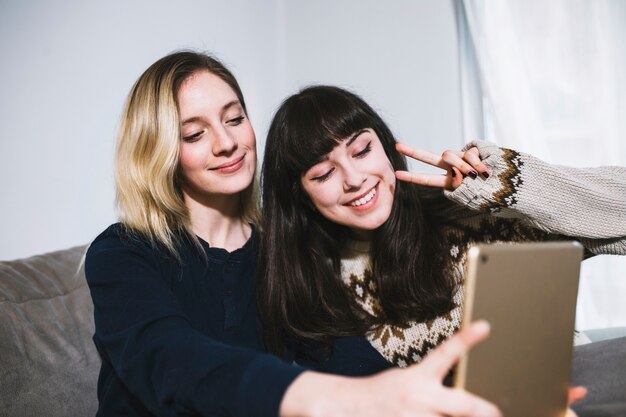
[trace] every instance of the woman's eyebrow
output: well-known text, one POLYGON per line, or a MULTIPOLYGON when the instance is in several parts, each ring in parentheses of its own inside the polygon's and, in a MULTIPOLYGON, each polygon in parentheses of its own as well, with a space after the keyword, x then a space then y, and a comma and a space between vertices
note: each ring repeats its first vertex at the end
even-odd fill
MULTIPOLYGON (((227 103, 223 106, 222 107, 220 111, 221 114, 225 113, 227 110, 236 105, 240 105, 240 100, 239 102, 238 98, 227 103)), ((202 117, 198 116, 194 116, 184 120, 181 123, 181 125, 184 125, 196 122, 202 120, 202 117)))
MULTIPOLYGON (((346 140, 345 145, 347 147, 355 141, 361 134, 366 132, 368 128, 364 128, 354 133, 350 138, 346 140)), ((329 158, 328 154, 324 154, 313 163, 310 169, 314 166, 322 162, 329 160, 329 158)))
POLYGON ((346 147, 350 146, 358 137, 358 136, 367 131, 367 129, 360 129, 362 130, 358 131, 351 136, 346 142, 346 147))
POLYGON ((240 103, 241 102, 237 99, 235 99, 225 104, 222 108, 222 113, 226 112, 228 109, 236 105, 239 105, 240 103))
POLYGON ((329 160, 330 159, 328 155, 329 154, 325 154, 320 157, 321 158, 316 159, 312 165, 309 169, 309 170, 318 164, 329 160))
POLYGON ((186 119, 180 124, 184 125, 196 122, 202 119, 199 117, 192 117, 187 119, 186 119))

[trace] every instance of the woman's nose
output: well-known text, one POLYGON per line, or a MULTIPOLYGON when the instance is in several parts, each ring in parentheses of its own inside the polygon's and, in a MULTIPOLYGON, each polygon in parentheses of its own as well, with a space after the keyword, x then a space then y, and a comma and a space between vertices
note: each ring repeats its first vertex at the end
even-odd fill
POLYGON ((215 131, 215 136, 212 148, 213 155, 231 154, 237 147, 237 143, 233 137, 223 128, 215 131))
POLYGON ((366 175, 356 170, 349 168, 344 171, 344 191, 351 191, 358 190, 367 179, 366 175))

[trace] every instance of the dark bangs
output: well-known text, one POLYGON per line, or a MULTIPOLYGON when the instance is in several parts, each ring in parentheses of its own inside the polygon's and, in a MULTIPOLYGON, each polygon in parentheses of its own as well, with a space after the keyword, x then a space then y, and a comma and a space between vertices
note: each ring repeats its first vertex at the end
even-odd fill
MULTIPOLYGON (((340 142, 361 129, 370 128, 377 130, 378 118, 371 108, 359 97, 339 88, 328 86, 313 86, 305 89, 285 101, 279 111, 284 118, 285 136, 284 151, 286 167, 294 174, 300 176, 311 167, 322 160, 323 156, 332 151, 340 142)), ((383 132, 376 132, 379 136, 383 132)))

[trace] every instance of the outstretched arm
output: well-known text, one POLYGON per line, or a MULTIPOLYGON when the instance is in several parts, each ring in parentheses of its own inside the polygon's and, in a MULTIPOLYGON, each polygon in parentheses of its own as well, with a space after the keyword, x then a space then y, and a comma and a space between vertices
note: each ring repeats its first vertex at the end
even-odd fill
POLYGON ((466 417, 479 416, 488 417, 501 415, 498 409, 492 404, 463 390, 446 387, 441 383, 451 367, 473 346, 486 338, 489 332, 489 325, 485 321, 472 324, 429 353, 427 357, 420 363, 404 369, 392 369, 369 377, 351 378, 308 372, 301 374, 288 388, 281 404, 281 417, 302 415, 335 417, 352 416, 372 417, 397 415, 410 416, 462 416, 466 417))
POLYGON ((530 155, 502 148, 488 142, 472 142, 462 152, 446 151, 441 157, 399 143, 398 150, 402 153, 426 163, 446 169, 447 173, 443 175, 397 172, 397 179, 418 184, 443 188, 446 196, 460 205, 478 213, 520 222, 546 236, 567 237, 580 240, 591 253, 626 254, 626 167, 575 168, 548 164, 530 155), (471 174, 471 168, 477 175, 471 174))

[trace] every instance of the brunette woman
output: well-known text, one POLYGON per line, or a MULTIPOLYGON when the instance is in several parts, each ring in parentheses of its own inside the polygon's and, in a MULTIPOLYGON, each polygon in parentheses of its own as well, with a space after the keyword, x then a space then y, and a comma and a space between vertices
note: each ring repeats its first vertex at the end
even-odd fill
POLYGON ((600 253, 626 254, 626 167, 583 169, 551 166, 531 156, 483 142, 469 144, 463 152, 448 151, 439 156, 396 143, 391 131, 373 109, 357 95, 336 87, 318 86, 307 88, 285 100, 277 112, 269 129, 262 174, 263 212, 260 269, 261 277, 259 299, 269 344, 274 352, 296 351, 296 362, 324 371, 349 375, 366 375, 394 366, 403 367, 422 361, 429 351, 458 331, 462 314, 462 281, 466 250, 472 242, 533 241, 556 239, 576 239, 583 243, 588 255, 600 253), (409 174, 403 153, 445 170, 445 174, 409 174))

